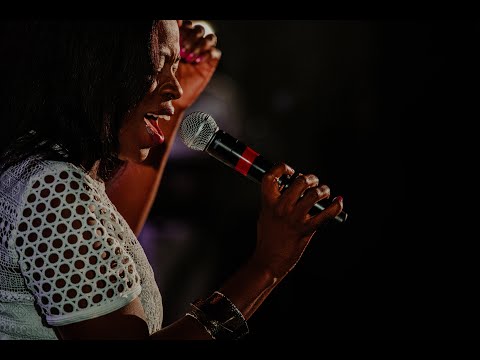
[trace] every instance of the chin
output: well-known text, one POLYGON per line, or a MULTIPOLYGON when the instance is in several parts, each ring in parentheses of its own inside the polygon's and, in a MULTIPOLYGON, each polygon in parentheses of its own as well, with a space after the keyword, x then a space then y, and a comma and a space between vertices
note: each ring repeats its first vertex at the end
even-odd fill
POLYGON ((148 156, 150 152, 150 149, 148 148, 146 149, 142 149, 138 152, 137 157, 135 160, 131 160, 137 163, 140 163, 145 161, 148 156))
POLYGON ((119 159, 125 161, 129 161, 135 163, 141 163, 145 161, 148 156, 150 152, 150 148, 143 148, 138 151, 138 152, 126 154, 119 156, 119 159))

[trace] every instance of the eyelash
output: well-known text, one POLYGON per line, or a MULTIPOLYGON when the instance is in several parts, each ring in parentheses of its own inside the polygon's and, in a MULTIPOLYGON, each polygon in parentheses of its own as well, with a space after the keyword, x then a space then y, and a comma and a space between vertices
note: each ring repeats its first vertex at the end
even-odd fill
MULTIPOLYGON (((157 79, 157 77, 160 72, 156 72, 156 73, 151 74, 147 76, 147 81, 151 84, 153 84, 157 79)), ((179 64, 179 62, 176 62, 173 66, 172 65, 173 69, 174 74, 176 74, 178 70, 179 64)))

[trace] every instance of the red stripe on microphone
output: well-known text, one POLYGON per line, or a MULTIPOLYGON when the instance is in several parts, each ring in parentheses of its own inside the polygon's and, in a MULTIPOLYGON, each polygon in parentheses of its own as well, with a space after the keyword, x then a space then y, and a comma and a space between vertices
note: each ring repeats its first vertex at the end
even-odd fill
POLYGON ((245 176, 247 175, 254 161, 259 155, 259 154, 247 146, 237 163, 235 167, 235 170, 239 172, 245 176))

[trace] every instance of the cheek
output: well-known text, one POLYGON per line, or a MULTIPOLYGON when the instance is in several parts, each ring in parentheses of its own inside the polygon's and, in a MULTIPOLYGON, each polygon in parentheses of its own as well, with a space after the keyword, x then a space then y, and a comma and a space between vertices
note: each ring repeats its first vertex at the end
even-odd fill
POLYGON ((119 143, 119 152, 123 152, 129 150, 135 142, 135 140, 138 136, 138 126, 136 126, 135 122, 131 121, 129 121, 122 126, 119 131, 118 139, 119 143))
POLYGON ((158 82, 156 78, 155 80, 153 80, 148 90, 146 97, 146 99, 153 94, 158 86, 158 82))
POLYGON ((120 146, 126 142, 128 141, 128 136, 131 132, 131 124, 125 124, 120 128, 118 138, 120 146))
POLYGON ((139 113, 135 112, 127 119, 125 121, 121 127, 119 133, 119 138, 123 138, 124 140, 122 141, 131 141, 131 137, 135 137, 136 132, 138 134, 139 129, 142 124, 143 120, 143 114, 141 117, 139 113))
POLYGON ((128 137, 127 136, 128 132, 126 132, 126 129, 122 127, 119 132, 118 139, 118 157, 122 160, 126 160, 122 158, 124 155, 128 147, 128 143, 127 141, 128 137))

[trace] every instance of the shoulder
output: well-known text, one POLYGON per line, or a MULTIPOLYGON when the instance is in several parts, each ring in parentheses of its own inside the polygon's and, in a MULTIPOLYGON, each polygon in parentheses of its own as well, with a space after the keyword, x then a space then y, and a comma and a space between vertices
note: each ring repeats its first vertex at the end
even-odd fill
POLYGON ((39 183, 51 184, 71 182, 72 187, 76 187, 75 183, 79 184, 82 183, 89 184, 95 187, 102 187, 105 183, 93 179, 84 169, 71 163, 64 161, 43 160, 35 156, 32 156, 11 167, 0 175, 2 185, 13 183, 22 183, 28 187, 37 182, 37 187, 39 183))
POLYGON ((70 208, 81 205, 85 208, 90 204, 95 203, 101 203, 105 202, 105 190, 104 183, 93 179, 85 170, 71 163, 60 161, 50 161, 38 160, 22 167, 21 171, 13 169, 11 172, 14 176, 9 177, 14 181, 17 178, 21 188, 17 192, 17 208, 31 211, 38 214, 44 213, 47 209, 56 212, 64 208, 70 208))
POLYGON ((101 187, 103 186, 103 182, 95 180, 83 169, 69 162, 55 161, 42 161, 40 168, 31 178, 30 181, 32 185, 39 184, 52 184, 52 186, 59 184, 64 184, 72 190, 78 190, 82 184, 84 186, 88 185, 94 188, 101 187))
POLYGON ((104 191, 104 183, 93 179, 81 168, 71 163, 63 161, 53 161, 45 160, 32 156, 12 166, 0 174, 0 201, 11 207, 15 208, 21 205, 30 195, 47 197, 54 193, 63 194, 81 191, 87 193, 104 191))
POLYGON ((36 197, 43 198, 51 198, 55 196, 65 197, 66 202, 71 203, 76 200, 70 201, 73 195, 87 194, 91 197, 104 190, 104 183, 94 179, 83 169, 69 162, 57 161, 38 161, 35 165, 35 170, 26 175, 24 179, 26 186, 24 198, 31 200, 36 197))

